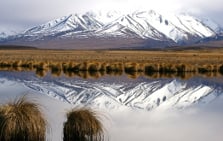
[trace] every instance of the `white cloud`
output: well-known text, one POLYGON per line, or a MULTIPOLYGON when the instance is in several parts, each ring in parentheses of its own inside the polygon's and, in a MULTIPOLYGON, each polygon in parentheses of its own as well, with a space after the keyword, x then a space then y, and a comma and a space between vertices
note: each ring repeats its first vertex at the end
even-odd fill
POLYGON ((222 140, 222 132, 223 128, 222 119, 223 113, 221 109, 220 111, 219 105, 221 108, 222 104, 222 100, 217 107, 218 107, 219 111, 213 112, 214 111, 213 107, 209 105, 210 107, 206 106, 200 109, 196 108, 197 109, 186 109, 183 111, 164 111, 162 112, 158 111, 154 112, 138 111, 131 112, 125 111, 112 115, 113 122, 113 126, 109 129, 111 136, 111 141, 137 141, 135 140, 144 141, 203 141, 218 141, 222 140))
POLYGON ((99 10, 114 10, 112 9, 123 11, 132 11, 136 9, 152 9, 157 10, 162 12, 171 11, 171 12, 176 11, 180 11, 193 13, 204 16, 209 16, 219 22, 223 24, 223 21, 219 17, 223 13, 223 9, 222 0, 212 0, 211 2, 206 0, 183 0, 185 1, 179 0, 80 0, 82 1, 76 0, 18 0, 0 0, 0 26, 7 24, 11 25, 16 24, 17 28, 19 26, 26 28, 29 26, 33 26, 38 24, 43 23, 52 19, 58 18, 71 13, 81 13, 85 11, 99 10))

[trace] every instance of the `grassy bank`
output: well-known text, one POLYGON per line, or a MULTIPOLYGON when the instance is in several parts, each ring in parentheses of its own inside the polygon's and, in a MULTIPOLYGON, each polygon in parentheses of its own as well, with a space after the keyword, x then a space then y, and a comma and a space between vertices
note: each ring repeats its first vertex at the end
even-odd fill
POLYGON ((114 51, 103 50, 89 51, 65 50, 0 50, 0 70, 33 70, 38 73, 42 73, 50 71, 53 75, 58 75, 62 73, 70 75, 75 74, 83 75, 84 74, 89 74, 96 77, 105 74, 120 74, 125 73, 134 76, 142 73, 150 76, 157 75, 157 74, 166 76, 170 75, 178 75, 183 78, 186 72, 187 73, 213 75, 217 73, 223 74, 223 50, 221 49, 215 50, 197 50, 177 51, 173 50, 169 51, 114 51))

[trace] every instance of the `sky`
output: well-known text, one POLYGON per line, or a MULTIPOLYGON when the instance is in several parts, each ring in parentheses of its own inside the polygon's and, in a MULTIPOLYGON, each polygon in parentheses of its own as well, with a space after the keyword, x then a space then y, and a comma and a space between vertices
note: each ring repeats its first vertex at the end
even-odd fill
POLYGON ((151 10, 151 9, 156 10, 159 12, 178 12, 189 13, 193 15, 198 15, 203 17, 207 17, 220 24, 223 25, 223 18, 221 18, 223 13, 223 4, 222 0, 211 0, 211 2, 207 0, 0 0, 0 31, 21 31, 34 26, 45 23, 45 22, 68 15, 72 13, 83 13, 87 11, 95 11, 102 10, 100 11, 109 10, 116 10, 126 12, 133 11, 138 9, 151 10))

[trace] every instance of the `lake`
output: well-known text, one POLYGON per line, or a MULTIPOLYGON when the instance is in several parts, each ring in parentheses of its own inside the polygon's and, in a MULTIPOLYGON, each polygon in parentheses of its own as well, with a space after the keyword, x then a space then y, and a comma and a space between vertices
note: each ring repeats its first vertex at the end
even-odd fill
POLYGON ((210 77, 199 75, 193 75, 184 80, 179 77, 149 77, 142 75, 129 75, 125 74, 103 75, 92 75, 88 76, 84 75, 70 75, 70 77, 64 74, 55 76, 48 73, 37 75, 31 71, 0 71, 0 103, 3 104, 13 100, 17 97, 27 94, 29 98, 38 102, 45 114, 51 128, 48 134, 48 140, 58 141, 62 141, 62 133, 63 123, 65 119, 66 112, 72 108, 88 107, 96 111, 103 122, 106 132, 106 138, 112 141, 146 141, 150 140, 157 141, 169 140, 174 141, 218 141, 222 139, 223 123, 223 111, 221 107, 223 106, 223 76, 217 75, 210 77))

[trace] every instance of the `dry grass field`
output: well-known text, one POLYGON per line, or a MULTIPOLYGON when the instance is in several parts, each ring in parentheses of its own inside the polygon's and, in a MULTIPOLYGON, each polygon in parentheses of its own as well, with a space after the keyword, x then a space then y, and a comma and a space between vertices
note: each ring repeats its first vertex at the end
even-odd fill
POLYGON ((98 77, 104 74, 105 71, 108 74, 120 75, 124 72, 132 76, 133 78, 138 76, 139 74, 144 73, 150 75, 154 75, 157 71, 161 75, 171 76, 172 74, 177 75, 183 76, 185 72, 196 73, 210 75, 215 75, 218 73, 223 73, 223 49, 216 49, 208 50, 202 49, 204 50, 181 50, 150 51, 112 50, 94 50, 90 51, 68 50, 0 50, 0 66, 1 70, 34 70, 38 73, 44 75, 44 72, 51 71, 52 74, 57 75, 61 74, 62 72, 66 74, 72 75, 72 73, 78 74, 79 76, 86 75, 86 76, 91 75, 98 77))

